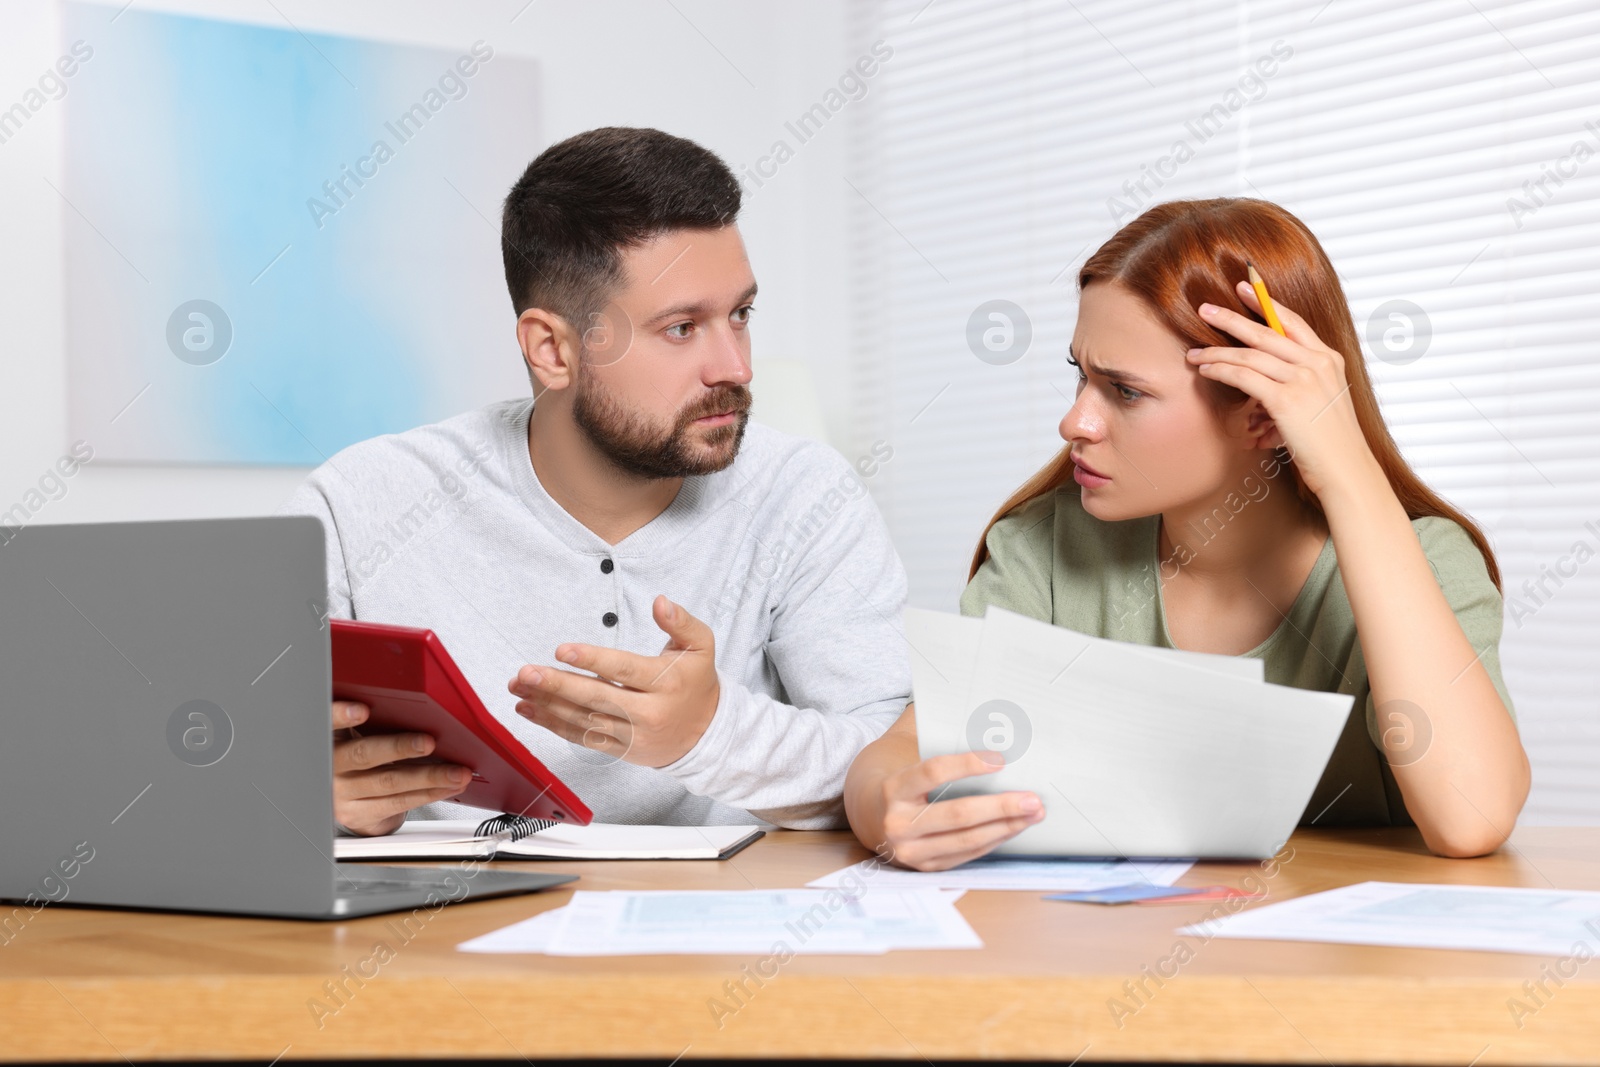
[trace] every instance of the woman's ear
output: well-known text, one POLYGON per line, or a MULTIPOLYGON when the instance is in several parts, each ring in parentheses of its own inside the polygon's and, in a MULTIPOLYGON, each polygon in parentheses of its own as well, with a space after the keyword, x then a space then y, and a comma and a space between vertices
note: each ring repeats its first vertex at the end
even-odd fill
POLYGON ((1249 397, 1233 414, 1230 427, 1249 449, 1276 449, 1286 444, 1274 420, 1257 397, 1249 397))
POLYGON ((543 309, 529 308, 520 314, 517 324, 518 342, 537 392, 568 388, 576 378, 578 353, 573 331, 563 318, 543 309))
POLYGON ((1285 440, 1275 421, 1256 398, 1251 398, 1251 403, 1254 408, 1249 417, 1249 430, 1255 439, 1254 447, 1261 449, 1276 449, 1285 445, 1285 440))

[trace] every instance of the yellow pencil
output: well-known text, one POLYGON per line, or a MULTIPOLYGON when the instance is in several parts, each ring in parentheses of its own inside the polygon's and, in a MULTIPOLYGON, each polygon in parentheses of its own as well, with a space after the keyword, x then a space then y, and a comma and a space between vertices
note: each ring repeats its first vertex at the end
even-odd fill
POLYGON ((1262 309, 1263 315, 1269 327, 1281 335, 1286 336, 1286 332, 1283 327, 1262 277, 1255 267, 1247 261, 1248 279, 1254 290, 1262 309))

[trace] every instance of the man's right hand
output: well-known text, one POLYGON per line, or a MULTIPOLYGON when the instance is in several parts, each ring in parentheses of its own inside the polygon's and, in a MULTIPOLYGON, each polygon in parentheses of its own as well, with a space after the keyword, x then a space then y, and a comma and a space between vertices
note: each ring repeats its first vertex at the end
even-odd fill
POLYGON ((383 835, 398 829, 411 809, 455 796, 464 791, 471 779, 470 770, 454 764, 426 764, 395 766, 395 762, 427 755, 433 751, 434 739, 427 734, 403 733, 355 736, 352 728, 368 720, 368 706, 357 702, 334 700, 331 705, 333 733, 334 809, 335 822, 360 835, 383 835))

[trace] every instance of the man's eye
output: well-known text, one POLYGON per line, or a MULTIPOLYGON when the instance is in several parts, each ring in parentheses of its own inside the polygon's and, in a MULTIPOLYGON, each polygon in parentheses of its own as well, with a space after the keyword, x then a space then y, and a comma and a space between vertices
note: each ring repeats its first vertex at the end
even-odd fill
POLYGON ((754 310, 753 305, 747 305, 735 310, 732 316, 735 322, 742 324, 747 324, 754 310))
POLYGON ((667 328, 666 333, 671 337, 679 339, 686 339, 693 328, 693 323, 689 322, 683 322, 667 328))
POLYGON ((1087 376, 1078 361, 1069 354, 1067 361, 1072 368, 1077 372, 1078 381, 1081 383, 1087 381, 1087 376))
POLYGON ((1126 401, 1133 401, 1138 399, 1143 395, 1138 392, 1120 384, 1113 383, 1114 388, 1117 389, 1121 398, 1126 401))

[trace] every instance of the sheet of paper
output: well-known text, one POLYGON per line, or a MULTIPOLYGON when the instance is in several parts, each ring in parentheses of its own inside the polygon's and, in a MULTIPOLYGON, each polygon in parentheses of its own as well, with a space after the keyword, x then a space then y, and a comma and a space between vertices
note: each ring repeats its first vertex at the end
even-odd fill
MULTIPOLYGON (((904 630, 910 646, 915 699, 920 706, 924 701, 954 714, 972 707, 967 703, 985 619, 916 608, 907 608, 904 614, 904 630)), ((1131 649, 1142 655, 1258 682, 1264 681, 1264 662, 1258 659, 1134 645, 1078 635, 1088 646, 1102 645, 1131 649)))
POLYGON ((497 852, 498 859, 519 857, 647 859, 713 859, 736 844, 761 832, 759 827, 746 825, 681 826, 592 823, 586 826, 558 824, 516 841, 501 844, 497 852))
POLYGON ((1349 714, 1352 697, 1268 684, 1123 643, 1103 641, 991 606, 984 619, 967 701, 951 705, 941 698, 927 707, 918 699, 919 746, 924 756, 983 747, 1005 752, 1009 764, 996 774, 956 781, 941 795, 951 797, 1016 789, 1033 791, 1043 799, 1048 817, 1000 847, 997 854, 1137 857, 1195 855, 1249 858, 1269 856, 1293 831, 1349 714))
POLYGON ((541 952, 552 955, 591 956, 672 954, 772 954, 779 951, 795 954, 877 954, 900 949, 979 948, 983 944, 954 905, 960 894, 930 889, 873 891, 858 894, 809 889, 801 890, 691 891, 577 891, 568 905, 461 944, 461 950, 475 952, 541 952))
POLYGON ((458 951, 485 953, 545 953, 554 932, 564 920, 565 906, 537 914, 527 919, 480 936, 458 945, 458 951))
MULTIPOLYGON (((983 625, 983 619, 909 607, 904 614, 904 629, 909 646, 913 680, 913 696, 918 708, 919 720, 925 705, 939 718, 954 718, 965 708, 983 625)), ((920 754, 923 759, 936 754, 924 748, 920 754)), ((919 749, 922 745, 923 732, 919 727, 919 749)))
POLYGON ((1256 658, 1197 652, 1186 650, 1137 645, 1094 638, 1094 642, 1131 650, 1144 655, 1191 667, 1202 669, 1234 678, 1257 682, 1264 682, 1264 661, 1256 658))
MULTIPOLYGON (((910 607, 904 611, 904 629, 911 652, 914 697, 919 707, 927 705, 943 716, 955 717, 975 706, 968 701, 986 619, 910 607)), ((1262 660, 1177 650, 1136 646, 1073 634, 1088 647, 1100 645, 1130 649, 1136 653, 1230 676, 1260 682, 1265 677, 1262 660)))
POLYGON ((846 867, 808 883, 813 888, 866 886, 873 893, 880 888, 955 888, 978 891, 1003 890, 1042 892, 1093 890, 1140 881, 1157 886, 1172 886, 1192 865, 1192 861, 1060 860, 987 856, 942 872, 920 872, 888 867, 871 860, 846 867))
POLYGON ((334 839, 334 854, 336 859, 400 858, 430 855, 469 858, 487 855, 492 846, 487 840, 474 837, 475 822, 432 823, 420 820, 403 824, 392 834, 374 837, 339 836, 334 839))
POLYGON ((1600 945, 1600 892, 1454 885, 1366 882, 1248 910, 1179 931, 1212 937, 1307 941, 1388 946, 1476 950, 1570 957, 1577 944, 1600 945))

